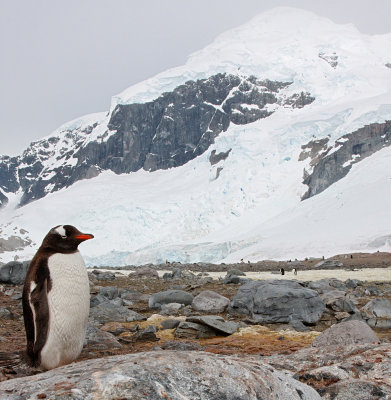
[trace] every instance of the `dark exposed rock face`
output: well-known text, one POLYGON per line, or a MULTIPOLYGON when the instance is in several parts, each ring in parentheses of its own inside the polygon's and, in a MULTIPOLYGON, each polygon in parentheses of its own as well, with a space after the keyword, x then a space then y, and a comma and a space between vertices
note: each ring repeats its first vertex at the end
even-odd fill
POLYGON ((271 104, 295 108, 301 108, 315 100, 309 93, 296 93, 287 98, 280 91, 292 83, 272 81, 226 74, 217 74, 206 79, 189 81, 170 92, 164 93, 155 100, 142 104, 118 104, 108 120, 72 128, 64 128, 59 136, 54 136, 34 143, 19 157, 12 158, 5 156, 0 158, 0 190, 0 205, 7 203, 6 192, 15 192, 21 188, 24 194, 19 205, 24 205, 49 193, 71 185, 78 180, 91 178, 99 174, 101 170, 111 170, 118 174, 136 171, 142 168, 149 171, 180 166, 205 152, 220 133, 226 131, 231 124, 247 124, 268 116, 274 112, 266 107, 271 104), (87 138, 95 136, 92 141, 87 138))
POLYGON ((327 147, 327 139, 310 142, 302 147, 303 151, 298 159, 303 160, 308 157, 312 159, 311 164, 313 171, 309 175, 305 170, 303 183, 309 187, 302 199, 306 199, 320 193, 326 189, 332 184, 347 175, 351 168, 352 164, 360 161, 376 152, 384 147, 391 145, 391 120, 384 123, 376 123, 363 127, 352 133, 343 136, 337 140, 334 147, 327 147))

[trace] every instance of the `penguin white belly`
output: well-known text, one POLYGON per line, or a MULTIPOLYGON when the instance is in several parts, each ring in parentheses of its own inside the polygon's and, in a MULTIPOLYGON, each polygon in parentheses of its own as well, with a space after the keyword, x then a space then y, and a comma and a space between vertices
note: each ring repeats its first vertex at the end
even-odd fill
POLYGON ((46 369, 50 369, 73 361, 78 357, 82 349, 85 336, 89 313, 90 298, 88 274, 81 254, 77 251, 76 253, 68 254, 63 254, 57 253, 49 257, 48 262, 48 267, 50 274, 52 287, 48 294, 49 318, 49 326, 47 340, 41 351, 41 366, 46 369))

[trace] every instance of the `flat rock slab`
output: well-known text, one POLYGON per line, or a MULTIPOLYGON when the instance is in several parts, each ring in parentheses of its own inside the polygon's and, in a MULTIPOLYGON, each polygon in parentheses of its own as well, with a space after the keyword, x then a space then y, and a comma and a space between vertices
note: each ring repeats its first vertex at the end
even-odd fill
POLYGON ((222 317, 216 316, 196 316, 192 317, 187 317, 186 321, 193 322, 205 325, 212 328, 221 333, 228 335, 235 333, 239 329, 239 325, 237 323, 230 321, 225 321, 222 317))
POLYGON ((225 356, 195 351, 191 352, 181 351, 155 351, 83 361, 25 378, 19 378, 0 383, 0 399, 67 398, 88 400, 97 399, 111 400, 120 398, 157 400, 166 399, 178 400, 191 399, 216 400, 231 400, 244 399, 248 400, 267 399, 292 400, 320 400, 321 398, 315 390, 304 384, 260 361, 258 357, 245 357, 225 356))

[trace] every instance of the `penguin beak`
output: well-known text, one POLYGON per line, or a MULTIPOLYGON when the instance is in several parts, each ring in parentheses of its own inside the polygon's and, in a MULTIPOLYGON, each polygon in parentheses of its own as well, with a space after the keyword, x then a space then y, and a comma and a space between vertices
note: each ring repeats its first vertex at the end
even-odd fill
POLYGON ((80 234, 76 236, 75 239, 82 240, 82 241, 94 238, 95 237, 91 234, 80 234))

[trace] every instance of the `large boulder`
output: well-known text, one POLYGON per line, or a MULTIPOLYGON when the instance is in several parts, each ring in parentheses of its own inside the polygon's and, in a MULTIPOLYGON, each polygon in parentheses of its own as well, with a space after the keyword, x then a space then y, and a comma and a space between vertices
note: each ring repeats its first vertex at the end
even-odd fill
POLYGON ((12 261, 0 266, 0 283, 7 283, 12 284, 19 285, 23 284, 26 276, 28 267, 29 267, 30 261, 19 262, 17 261, 12 261))
POLYGON ((321 347, 333 345, 348 345, 352 344, 375 343, 379 343, 379 339, 371 328, 364 322, 356 320, 342 322, 332 326, 326 330, 313 341, 312 346, 317 347, 321 347))
POLYGON ((160 308, 164 304, 173 303, 177 303, 187 305, 191 305, 194 298, 192 294, 189 293, 182 290, 166 290, 168 291, 159 292, 154 294, 150 296, 149 301, 149 308, 160 308))
POLYGON ((269 399, 292 400, 320 400, 321 398, 315 390, 293 378, 289 374, 282 372, 260 361, 259 357, 247 356, 242 357, 219 355, 196 351, 176 351, 163 350, 95 359, 75 363, 36 375, 0 382, 0 397, 11 400, 41 398, 44 393, 47 399, 62 398, 91 400, 96 399, 140 399, 157 400, 166 399, 243 400, 269 399))
POLYGON ((223 313, 230 303, 229 299, 213 291, 206 290, 203 291, 194 298, 192 304, 192 308, 197 311, 212 313, 223 313))
POLYGON ((361 309, 364 314, 364 318, 368 318, 368 324, 372 327, 380 328, 385 329, 391 329, 391 301, 388 299, 384 299, 378 298, 370 301, 361 309))
POLYGON ((325 306, 319 295, 316 291, 303 287, 297 282, 285 280, 273 280, 269 281, 255 281, 249 282, 240 287, 229 306, 229 312, 234 313, 249 315, 256 321, 260 323, 289 323, 292 318, 307 324, 314 324, 318 322, 324 312, 325 306))

